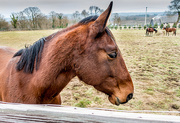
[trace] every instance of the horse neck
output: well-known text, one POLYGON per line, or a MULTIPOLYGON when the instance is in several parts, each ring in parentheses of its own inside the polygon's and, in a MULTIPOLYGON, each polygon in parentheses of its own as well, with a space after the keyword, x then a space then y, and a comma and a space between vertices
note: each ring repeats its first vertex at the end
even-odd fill
POLYGON ((59 34, 51 41, 47 45, 45 53, 46 52, 47 52, 45 56, 45 60, 44 60, 48 66, 51 65, 51 68, 48 69, 52 69, 52 68, 57 71, 61 71, 65 69, 67 70, 71 69, 72 70, 74 62, 74 56, 75 56, 80 52, 79 50, 82 44, 84 44, 83 40, 84 41, 86 40, 86 36, 83 36, 83 29, 78 27, 79 26, 74 26, 72 27, 74 28, 70 27, 70 30, 66 30, 58 33, 61 33, 59 34))
MULTIPOLYGON (((84 40, 82 35, 78 35, 83 33, 81 32, 77 32, 80 30, 78 29, 72 29, 68 31, 68 30, 65 31, 61 34, 56 35, 51 41, 46 42, 45 46, 43 51, 42 58, 39 68, 37 76, 42 83, 41 86, 43 86, 45 91, 46 90, 47 90, 51 92, 50 96, 55 93, 54 91, 58 92, 59 93, 68 83, 72 78, 76 76, 76 74, 74 68, 74 56, 79 52, 78 49, 79 49, 78 46, 80 46, 82 39, 84 40), (55 88, 49 88, 52 87, 52 84, 55 88)), ((48 93, 49 95, 49 92, 45 92, 43 93, 48 93)), ((40 83, 39 80, 38 83, 40 83)), ((74 27, 77 28, 79 27, 74 27)))

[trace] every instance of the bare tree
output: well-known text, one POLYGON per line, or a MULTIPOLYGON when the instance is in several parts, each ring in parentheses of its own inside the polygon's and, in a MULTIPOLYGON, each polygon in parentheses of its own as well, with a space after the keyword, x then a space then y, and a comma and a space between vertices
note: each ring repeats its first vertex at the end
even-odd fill
POLYGON ((121 18, 119 16, 117 19, 117 25, 120 26, 121 24, 121 18))
POLYGON ((100 14, 101 14, 105 11, 103 9, 100 9, 100 14))
POLYGON ((176 26, 180 19, 180 0, 172 0, 171 3, 171 5, 169 5, 170 13, 171 11, 173 15, 178 14, 178 18, 176 22, 174 23, 176 26))
POLYGON ((7 21, 3 18, 5 17, 0 14, 0 30, 2 30, 6 29, 4 30, 8 29, 8 22, 5 22, 7 21))
POLYGON ((89 9, 91 15, 94 15, 92 14, 97 15, 99 12, 100 14, 103 10, 102 11, 99 7, 95 6, 90 6, 89 9))
POLYGON ((68 16, 63 16, 62 23, 62 27, 65 28, 68 26, 69 21, 67 17, 68 16))
POLYGON ((62 28, 63 27, 62 23, 63 15, 62 13, 57 13, 57 16, 59 20, 59 27, 62 28))
POLYGON ((84 17, 86 17, 90 14, 85 10, 84 9, 81 13, 81 15, 84 17))
POLYGON ((55 28, 55 22, 57 13, 53 11, 51 11, 50 14, 52 22, 52 28, 55 28))
POLYGON ((17 12, 18 20, 17 26, 21 29, 27 29, 28 27, 28 22, 26 17, 22 11, 18 13, 17 12))
POLYGON ((29 20, 32 27, 33 28, 37 28, 38 25, 37 18, 38 15, 42 13, 41 12, 39 8, 37 7, 29 7, 25 9, 24 10, 23 12, 27 15, 28 19, 29 20))
POLYGON ((93 6, 91 6, 89 7, 90 15, 92 15, 93 10, 93 6))
POLYGON ((113 24, 119 26, 120 26, 121 20, 121 19, 118 13, 115 13, 113 19, 113 24))
POLYGON ((49 28, 48 23, 47 25, 48 21, 47 17, 43 14, 41 13, 42 14, 38 14, 37 19, 37 24, 39 29, 45 29, 49 28))
POLYGON ((79 11, 75 11, 77 12, 73 13, 73 16, 75 20, 79 20, 80 19, 80 15, 79 11))
POLYGON ((95 15, 96 15, 100 12, 100 8, 96 6, 94 6, 95 15))

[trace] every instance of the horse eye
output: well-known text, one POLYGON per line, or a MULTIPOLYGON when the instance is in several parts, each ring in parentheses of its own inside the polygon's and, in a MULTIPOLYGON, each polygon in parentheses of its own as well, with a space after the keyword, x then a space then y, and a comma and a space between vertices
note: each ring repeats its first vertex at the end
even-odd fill
POLYGON ((111 58, 116 58, 117 57, 117 53, 115 52, 112 53, 107 55, 111 58))

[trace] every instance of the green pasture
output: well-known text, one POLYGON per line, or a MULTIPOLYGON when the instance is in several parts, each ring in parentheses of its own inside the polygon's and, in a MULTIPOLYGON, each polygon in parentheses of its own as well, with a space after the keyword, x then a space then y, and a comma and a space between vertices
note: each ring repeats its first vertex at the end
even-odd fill
MULTIPOLYGON (((151 36, 145 36, 145 30, 112 30, 118 45, 120 49, 135 86, 135 93, 133 99, 126 104, 118 106, 112 105, 108 100, 107 96, 102 93, 97 91, 92 87, 87 85, 80 81, 75 77, 66 87, 61 93, 62 99, 62 105, 74 106, 85 107, 89 107, 108 108, 122 110, 149 110, 172 111, 180 111, 180 30, 177 30, 177 36, 165 36, 162 30, 158 30, 158 34, 151 36)), ((36 41, 40 38, 47 36, 57 31, 57 30, 40 30, 36 31, 18 31, 0 32, 0 46, 8 46, 17 49, 23 48, 25 45, 29 45, 36 41)))

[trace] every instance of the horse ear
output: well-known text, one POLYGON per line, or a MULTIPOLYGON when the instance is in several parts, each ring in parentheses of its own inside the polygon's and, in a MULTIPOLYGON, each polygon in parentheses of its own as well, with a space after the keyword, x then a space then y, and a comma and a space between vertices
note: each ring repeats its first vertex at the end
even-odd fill
POLYGON ((94 27, 96 31, 94 32, 99 33, 100 33, 104 31, 106 26, 111 13, 112 8, 113 4, 112 0, 111 3, 110 3, 108 8, 96 19, 92 26, 94 27))

